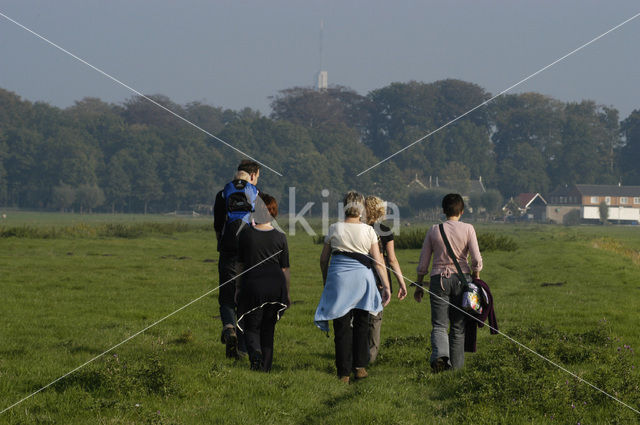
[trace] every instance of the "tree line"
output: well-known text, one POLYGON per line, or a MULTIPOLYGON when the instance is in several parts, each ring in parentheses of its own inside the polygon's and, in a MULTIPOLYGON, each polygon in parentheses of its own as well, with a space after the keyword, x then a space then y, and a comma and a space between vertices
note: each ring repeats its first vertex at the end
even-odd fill
MULTIPOLYGON (((159 94, 150 98, 283 174, 283 178, 263 168, 259 186, 281 200, 285 211, 290 186, 296 186, 296 203, 311 201, 337 201, 344 191, 350 188, 377 195, 401 205, 418 208, 413 199, 420 199, 407 184, 417 176, 423 181, 436 176, 452 185, 481 175, 485 186, 507 197, 523 192, 546 192, 562 184, 640 184, 640 109, 621 120, 617 109, 587 100, 578 103, 561 101, 536 93, 504 95, 358 177, 357 174, 490 98, 491 94, 476 84, 452 79, 426 83, 420 82, 394 83, 363 95, 341 85, 321 91, 303 87, 288 88, 272 97, 269 117, 249 108, 236 111, 197 102, 180 105, 159 94), (321 198, 322 189, 329 189, 331 195, 321 198)), ((107 103, 95 98, 86 98, 63 110, 42 102, 27 102, 12 92, 0 89, 0 206, 60 210, 91 211, 162 212, 185 209, 208 209, 217 191, 230 179, 241 155, 141 97, 133 97, 120 104, 107 103)))

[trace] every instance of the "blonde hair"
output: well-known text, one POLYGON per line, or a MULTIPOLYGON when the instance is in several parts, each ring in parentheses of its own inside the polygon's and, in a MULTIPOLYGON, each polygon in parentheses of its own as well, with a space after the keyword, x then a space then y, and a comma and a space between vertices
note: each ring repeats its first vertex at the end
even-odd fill
POLYGON ((360 217, 364 210, 364 196, 356 191, 349 191, 344 197, 343 201, 344 205, 344 213, 346 217, 360 217))
POLYGON ((376 196, 370 195, 365 198, 365 204, 366 218, 367 224, 372 224, 376 222, 381 220, 385 216, 386 212, 386 206, 384 201, 380 198, 376 196))
POLYGON ((242 180, 249 181, 250 179, 250 174, 245 171, 240 170, 236 172, 234 176, 234 180, 242 180))

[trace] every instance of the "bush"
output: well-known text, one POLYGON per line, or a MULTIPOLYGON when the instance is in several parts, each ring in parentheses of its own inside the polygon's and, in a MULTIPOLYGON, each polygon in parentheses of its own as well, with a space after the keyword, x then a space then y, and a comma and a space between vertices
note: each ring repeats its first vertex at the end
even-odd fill
POLYGON ((403 231, 398 235, 394 235, 394 245, 395 249, 421 249, 423 244, 426 233, 426 229, 416 229, 408 231, 403 231))
POLYGON ((578 225, 580 222, 580 210, 576 209, 569 212, 563 217, 563 224, 567 226, 571 226, 578 225))
POLYGON ((517 249, 517 244, 515 240, 511 237, 506 235, 499 235, 492 233, 483 233, 477 235, 479 247, 481 252, 498 251, 513 251, 517 249))

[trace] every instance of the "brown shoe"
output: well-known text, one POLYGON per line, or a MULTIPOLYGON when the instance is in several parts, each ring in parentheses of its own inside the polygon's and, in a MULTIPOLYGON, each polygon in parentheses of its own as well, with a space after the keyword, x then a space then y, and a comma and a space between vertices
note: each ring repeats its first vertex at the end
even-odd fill
POLYGON ((350 382, 350 377, 348 376, 340 376, 339 379, 339 381, 347 384, 350 382))
POLYGON ((226 346, 226 357, 231 358, 238 359, 237 340, 237 336, 234 327, 225 327, 222 334, 222 338, 221 338, 224 342, 226 346))
POLYGON ((355 380, 367 378, 368 376, 368 374, 365 368, 363 367, 359 368, 355 368, 355 380))

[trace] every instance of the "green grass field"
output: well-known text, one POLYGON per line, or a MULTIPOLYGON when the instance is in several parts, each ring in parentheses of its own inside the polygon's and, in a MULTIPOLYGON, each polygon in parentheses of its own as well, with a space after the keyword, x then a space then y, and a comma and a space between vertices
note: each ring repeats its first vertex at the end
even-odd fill
MULTIPOLYGON (((350 385, 341 384, 335 376, 333 341, 314 327, 313 316, 322 288, 319 266, 320 247, 310 237, 302 233, 289 238, 293 305, 276 327, 274 368, 270 374, 250 372, 247 360, 227 360, 221 342, 216 291, 71 375, 0 415, 0 424, 210 424, 214 423, 277 424, 490 424, 621 424, 640 423, 640 415, 500 336, 490 336, 486 328, 479 332, 478 353, 466 355, 466 367, 457 373, 431 374, 426 359, 429 353, 429 304, 395 300, 386 308, 382 331, 383 346, 377 363, 369 368, 370 379, 350 385)), ((217 286, 216 241, 206 219, 183 219, 175 232, 168 217, 88 216, 32 213, 24 215, 13 214, 0 224, 0 230, 15 226, 58 228, 81 225, 90 228, 109 223, 164 223, 167 227, 127 237, 110 237, 86 231, 76 238, 71 231, 51 237, 0 237, 0 411, 217 286)), ((478 232, 512 236, 519 246, 514 252, 494 251, 484 253, 483 279, 491 285, 501 330, 636 409, 640 409, 640 363, 634 351, 640 346, 640 283, 636 275, 640 269, 640 228, 611 226, 567 227, 535 225, 476 225, 478 232)), ((419 250, 400 250, 398 254, 405 275, 414 280, 419 250)))

